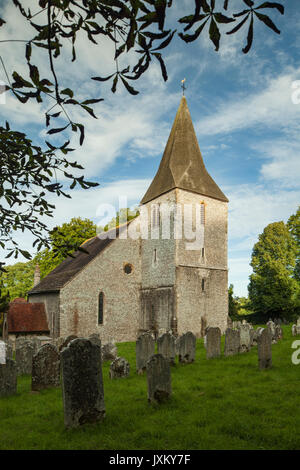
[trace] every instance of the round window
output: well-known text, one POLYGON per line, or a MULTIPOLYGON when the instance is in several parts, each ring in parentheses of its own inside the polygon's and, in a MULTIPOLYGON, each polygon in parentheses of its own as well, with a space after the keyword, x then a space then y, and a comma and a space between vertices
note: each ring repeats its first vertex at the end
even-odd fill
POLYGON ((133 266, 130 264, 128 263, 124 265, 124 272, 127 274, 131 274, 133 269, 133 266))

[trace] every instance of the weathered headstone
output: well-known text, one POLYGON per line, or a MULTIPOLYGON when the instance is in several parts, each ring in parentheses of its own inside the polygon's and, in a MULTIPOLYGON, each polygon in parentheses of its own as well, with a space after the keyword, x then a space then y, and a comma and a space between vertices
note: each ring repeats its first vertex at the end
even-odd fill
POLYGON ((72 340, 79 338, 75 335, 70 335, 63 339, 63 340, 59 346, 58 347, 58 348, 60 352, 69 345, 71 341, 74 341, 72 340))
POLYGON ((297 336, 298 332, 297 331, 297 325, 293 324, 295 325, 292 325, 292 336, 297 336))
POLYGON ((91 334, 88 338, 93 344, 96 344, 100 346, 100 347, 102 346, 101 342, 100 335, 96 333, 91 334))
POLYGON ((250 331, 249 329, 250 339, 250 349, 254 344, 254 340, 255 332, 254 328, 251 327, 250 331))
POLYGON ((155 349, 155 342, 153 338, 150 334, 146 333, 140 335, 136 342, 136 367, 138 374, 142 374, 146 368, 147 361, 149 360, 152 355, 154 355, 155 349))
POLYGON ((184 363, 190 363, 194 362, 195 358, 196 350, 196 339, 195 335, 191 332, 188 332, 180 336, 179 343, 179 362, 184 363))
POLYGON ((60 356, 61 360, 64 413, 65 427, 76 427, 88 423, 92 423, 103 419, 105 415, 105 410, 102 371, 101 350, 99 346, 86 339, 81 338, 71 341, 67 347, 63 349, 60 356))
POLYGON ((164 334, 158 338, 157 343, 157 347, 158 353, 163 355, 167 360, 169 360, 170 364, 175 364, 175 358, 176 354, 175 343, 176 341, 174 336, 169 333, 164 334))
POLYGON ((272 342, 276 342, 276 338, 275 323, 271 320, 269 320, 266 325, 270 332, 271 336, 272 342))
POLYGON ((113 341, 112 341, 103 345, 101 349, 102 359, 103 362, 107 361, 111 361, 115 359, 116 359, 118 353, 117 352, 117 347, 113 341))
POLYGON ((26 374, 30 375, 32 372, 32 360, 34 353, 34 346, 33 346, 31 341, 27 340, 26 341, 20 342, 16 344, 16 355, 17 373, 18 375, 22 375, 26 374))
POLYGON ((6 363, 6 346, 5 342, 0 340, 0 365, 5 365, 6 363))
POLYGON ((248 324, 242 324, 240 327, 240 351, 241 353, 250 351, 251 347, 251 341, 250 332, 250 328, 248 324))
POLYGON ((17 393, 17 369, 15 361, 10 359, 6 359, 6 364, 0 364, 0 397, 8 396, 9 395, 13 395, 17 393))
POLYGON ((49 343, 42 346, 38 351, 33 357, 32 368, 32 391, 38 391, 47 388, 52 387, 56 387, 60 385, 60 358, 58 349, 54 345, 49 343))
POLYGON ((111 379, 118 378, 124 378, 129 376, 130 368, 129 362, 124 358, 120 357, 118 357, 110 364, 109 376, 111 379))
POLYGON ((155 354, 148 360, 146 368, 147 372, 148 396, 148 400, 150 403, 155 402, 159 403, 169 398, 171 394, 171 378, 170 361, 160 354, 155 354))
POLYGON ((229 356, 234 355, 239 353, 240 345, 240 331, 239 329, 235 330, 233 329, 227 328, 225 334, 225 343, 224 354, 225 356, 229 356))
POLYGON ((271 368, 272 366, 272 340, 271 333, 269 328, 263 328, 259 330, 258 339, 258 359, 259 367, 260 369, 271 368))
POLYGON ((283 331, 281 326, 278 324, 276 324, 275 327, 275 336, 277 341, 282 339, 283 335, 283 331))
POLYGON ((209 327, 206 333, 206 355, 207 359, 210 359, 215 358, 220 356, 221 352, 221 332, 220 328, 216 327, 209 327))
POLYGON ((11 342, 10 341, 6 341, 5 343, 6 351, 6 359, 10 359, 13 360, 13 346, 11 342))
POLYGON ((297 322, 297 326, 300 326, 300 317, 298 317, 297 322))

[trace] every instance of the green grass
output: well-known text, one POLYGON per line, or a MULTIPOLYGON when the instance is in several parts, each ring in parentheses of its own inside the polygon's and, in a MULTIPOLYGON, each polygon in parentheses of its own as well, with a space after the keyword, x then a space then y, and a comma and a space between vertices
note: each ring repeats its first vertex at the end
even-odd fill
POLYGON ((37 393, 31 393, 30 377, 25 376, 18 379, 18 395, 0 399, 0 449, 145 449, 164 450, 179 449, 183 450, 200 449, 300 449, 300 367, 291 363, 292 345, 291 326, 284 326, 284 339, 272 347, 273 355, 273 369, 262 371, 258 369, 256 346, 250 352, 232 357, 206 360, 202 339, 197 341, 196 363, 188 365, 176 364, 172 369, 172 384, 173 394, 170 401, 160 406, 148 404, 146 376, 138 376, 135 371, 135 343, 118 344, 118 352, 130 361, 131 373, 129 378, 111 381, 108 377, 109 363, 104 363, 103 370, 106 411, 106 420, 95 425, 87 425, 77 430, 64 430, 62 395, 60 388, 47 390, 37 393))

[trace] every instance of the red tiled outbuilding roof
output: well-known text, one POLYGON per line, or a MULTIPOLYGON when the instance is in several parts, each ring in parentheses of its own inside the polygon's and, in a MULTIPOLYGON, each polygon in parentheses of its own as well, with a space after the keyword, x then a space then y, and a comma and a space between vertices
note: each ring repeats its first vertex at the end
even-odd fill
POLYGON ((7 315, 8 327, 8 333, 18 333, 49 332, 49 330, 45 308, 44 303, 30 303, 23 299, 19 298, 11 302, 9 308, 7 315))

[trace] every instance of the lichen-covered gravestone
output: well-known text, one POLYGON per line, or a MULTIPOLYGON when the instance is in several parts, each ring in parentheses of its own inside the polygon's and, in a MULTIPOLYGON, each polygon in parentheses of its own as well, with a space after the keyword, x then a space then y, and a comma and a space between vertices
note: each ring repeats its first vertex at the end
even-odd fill
POLYGON ((0 364, 0 397, 8 396, 9 395, 13 395, 17 393, 17 369, 15 361, 10 359, 6 359, 6 364, 0 364))
POLYGON ((73 427, 77 427, 86 423, 93 423, 103 419, 105 415, 105 410, 102 371, 101 351, 100 347, 87 339, 79 338, 70 342, 68 347, 63 349, 60 356, 61 360, 64 418, 65 426, 69 428, 73 427))
POLYGON ((247 324, 242 324, 239 329, 240 333, 240 350, 239 350, 241 353, 250 351, 251 347, 251 341, 250 330, 250 326, 247 324))
POLYGON ((206 333, 206 355, 207 359, 210 359, 215 358, 220 356, 221 352, 221 332, 220 328, 216 327, 209 327, 206 333))
POLYGON ((6 351, 6 359, 13 359, 13 346, 11 342, 10 341, 6 341, 5 343, 6 351))
POLYGON ((32 370, 32 391, 38 391, 46 388, 53 387, 58 387, 60 384, 60 358, 58 349, 54 345, 49 343, 42 346, 38 351, 33 357, 32 370))
POLYGON ((269 329, 271 336, 271 338, 272 342, 276 343, 276 334, 275 323, 271 320, 270 319, 267 323, 267 328, 269 329))
POLYGON ((158 338, 157 343, 157 349, 159 354, 162 354, 173 366, 175 363, 175 358, 176 354, 175 343, 176 341, 174 336, 169 333, 164 334, 158 338))
POLYGON ((229 356, 234 355, 239 353, 240 345, 240 330, 235 330, 228 328, 227 327, 225 334, 225 343, 224 354, 225 356, 229 356))
POLYGON ((155 352, 155 342, 152 336, 148 333, 143 333, 145 334, 140 335, 136 342, 136 367, 138 374, 142 374, 146 370, 146 366, 147 362, 150 358, 155 352))
POLYGON ((105 344, 101 347, 102 361, 111 361, 117 358, 117 348, 114 341, 111 341, 105 344))
POLYGON ((272 338, 271 333, 269 328, 261 328, 258 334, 258 358, 259 368, 262 369, 271 368, 272 366, 272 338))
POLYGON ((94 333, 87 338, 94 344, 96 344, 100 346, 101 348, 101 342, 100 335, 96 333, 94 333))
POLYGON ((27 340, 16 343, 16 357, 17 371, 18 375, 22 375, 26 374, 31 375, 32 371, 32 360, 34 353, 34 347, 31 341, 27 340))
POLYGON ((281 325, 277 324, 275 327, 275 332, 276 340, 281 340, 283 336, 283 331, 281 325))
POLYGON ((169 360, 160 354, 155 354, 148 360, 146 368, 147 372, 148 396, 148 400, 150 403, 155 402, 159 403, 166 400, 170 397, 172 391, 171 386, 171 375, 170 364, 169 360))
POLYGON ((184 363, 190 363, 194 362, 195 358, 196 348, 196 339, 195 335, 191 332, 188 332, 180 336, 179 345, 179 362, 184 363))
POLYGON ((111 379, 118 378, 124 378, 129 376, 130 368, 129 362, 124 358, 120 357, 118 357, 110 364, 109 376, 111 379))
POLYGON ((60 352, 65 348, 68 347, 69 343, 75 339, 79 338, 75 335, 70 335, 63 339, 63 340, 58 347, 60 352))

